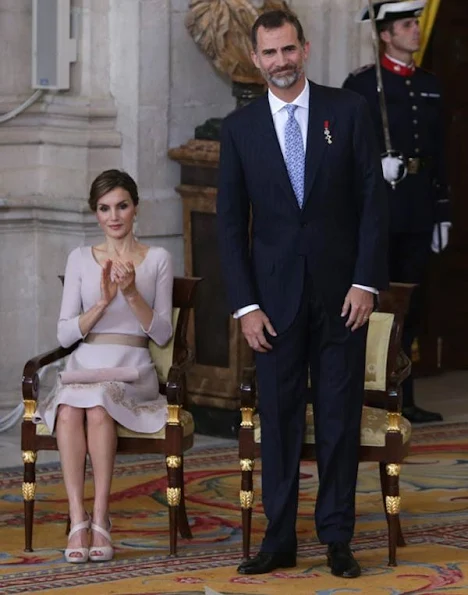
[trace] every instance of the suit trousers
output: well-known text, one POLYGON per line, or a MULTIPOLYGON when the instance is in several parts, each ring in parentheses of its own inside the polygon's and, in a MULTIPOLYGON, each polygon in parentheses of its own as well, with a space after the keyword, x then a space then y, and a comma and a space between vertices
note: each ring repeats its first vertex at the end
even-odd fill
POLYGON ((315 428, 317 462, 320 485, 315 508, 316 531, 321 543, 348 542, 352 539, 355 521, 355 495, 358 466, 361 418, 363 405, 367 324, 353 332, 346 328, 340 312, 329 314, 315 291, 310 275, 306 274, 304 289, 300 307, 295 320, 287 330, 276 337, 266 336, 274 348, 268 353, 256 353, 257 378, 261 427, 262 481, 263 505, 268 524, 261 550, 265 552, 295 552, 297 548, 296 525, 298 503, 300 455, 304 436, 306 403, 309 399, 308 376, 310 372, 315 428))
MULTIPOLYGON (((408 312, 405 318, 402 340, 402 349, 411 360, 412 344, 419 331, 424 287, 421 287, 425 279, 428 269, 431 251, 430 250, 432 231, 428 232, 404 233, 390 233, 389 250, 389 266, 390 278, 392 282, 411 283, 417 284, 412 295, 408 312)), ((403 401, 403 407, 409 407, 414 405, 414 397, 413 376, 411 375, 402 383, 403 401)))

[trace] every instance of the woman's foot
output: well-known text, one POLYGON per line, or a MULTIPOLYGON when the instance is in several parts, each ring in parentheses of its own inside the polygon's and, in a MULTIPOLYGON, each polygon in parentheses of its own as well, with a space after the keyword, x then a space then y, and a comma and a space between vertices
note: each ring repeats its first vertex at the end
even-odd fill
POLYGON ((110 518, 107 523, 107 527, 106 529, 98 523, 91 523, 92 537, 92 545, 89 551, 89 559, 94 562, 104 561, 108 561, 112 559, 114 554, 114 549, 112 546, 110 533, 111 527, 110 518))
POLYGON ((88 532, 90 524, 90 520, 89 517, 72 525, 70 531, 68 538, 68 543, 64 553, 66 561, 70 563, 84 563, 88 561, 89 555, 88 532))

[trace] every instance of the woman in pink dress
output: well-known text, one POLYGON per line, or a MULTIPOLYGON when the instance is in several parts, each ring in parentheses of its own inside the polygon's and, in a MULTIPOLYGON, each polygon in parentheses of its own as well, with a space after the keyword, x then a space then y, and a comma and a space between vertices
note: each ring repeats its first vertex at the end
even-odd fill
POLYGON ((142 245, 132 233, 139 199, 136 183, 127 173, 116 170, 108 170, 99 175, 91 186, 89 205, 105 235, 105 242, 96 246, 80 247, 70 253, 66 268, 60 318, 58 324, 58 339, 63 348, 83 340, 69 358, 64 371, 60 373, 55 389, 44 399, 40 400, 35 421, 45 423, 56 436, 68 499, 71 527, 65 558, 73 563, 110 560, 113 555, 110 533, 109 498, 117 442, 116 422, 134 431, 150 433, 160 430, 165 424, 167 417, 167 401, 159 394, 157 374, 147 345, 150 339, 163 346, 172 336, 172 297, 173 273, 170 255, 164 248, 142 245), (87 452, 91 458, 95 491, 91 521, 84 507, 84 467, 87 452), (90 544, 88 533, 91 527, 90 544))

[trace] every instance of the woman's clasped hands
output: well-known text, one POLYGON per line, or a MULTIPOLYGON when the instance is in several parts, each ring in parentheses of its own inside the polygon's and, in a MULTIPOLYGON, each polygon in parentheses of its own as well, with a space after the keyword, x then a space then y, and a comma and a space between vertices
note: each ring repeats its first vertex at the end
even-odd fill
POLYGON ((107 306, 115 297, 119 288, 121 292, 126 298, 136 295, 137 291, 135 281, 135 268, 131 261, 124 262, 107 259, 102 268, 101 279, 101 301, 107 306))

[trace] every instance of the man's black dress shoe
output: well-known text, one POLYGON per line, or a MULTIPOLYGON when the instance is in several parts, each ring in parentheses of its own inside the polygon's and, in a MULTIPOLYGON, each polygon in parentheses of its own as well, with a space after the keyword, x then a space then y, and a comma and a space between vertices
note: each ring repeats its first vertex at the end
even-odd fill
POLYGON ((355 578, 361 575, 361 569, 358 563, 355 559, 350 549, 349 544, 340 542, 335 542, 328 545, 327 560, 328 565, 331 569, 331 573, 335 576, 346 578, 355 578))
POLYGON ((410 406, 402 408, 402 412, 403 416, 411 422, 416 424, 420 423, 424 423, 439 422, 444 420, 441 414, 436 412, 427 411, 415 405, 410 406))
POLYGON ((237 572, 241 574, 248 574, 248 575, 269 573, 278 568, 291 568, 296 566, 296 555, 289 553, 270 553, 260 552, 253 558, 244 561, 237 567, 237 572))

